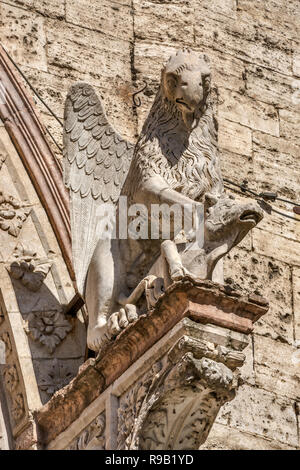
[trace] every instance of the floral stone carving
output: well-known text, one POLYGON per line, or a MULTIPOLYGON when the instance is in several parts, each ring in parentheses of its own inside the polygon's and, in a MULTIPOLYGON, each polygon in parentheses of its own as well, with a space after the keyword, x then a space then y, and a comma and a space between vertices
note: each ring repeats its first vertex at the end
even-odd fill
POLYGON ((80 436, 79 436, 69 445, 68 450, 105 450, 105 434, 106 424, 105 415, 106 414, 102 413, 86 428, 80 436))
POLYGON ((25 413, 25 410, 24 399, 21 393, 18 393, 14 399, 13 400, 11 408, 11 412, 14 419, 17 424, 20 420, 21 420, 25 413))
POLYGON ((71 330, 72 326, 60 311, 49 311, 47 312, 31 313, 28 317, 25 330, 33 340, 38 342, 41 344, 52 354, 58 345, 66 336, 71 330))
POLYGON ((0 191, 0 228, 5 231, 8 231, 9 234, 15 237, 17 237, 19 234, 24 222, 27 218, 30 212, 30 208, 26 208, 23 203, 18 200, 12 196, 0 191))
POLYGON ((51 267, 51 262, 47 259, 39 259, 35 250, 30 249, 26 247, 22 244, 19 244, 14 251, 13 258, 14 256, 14 260, 11 264, 8 270, 12 278, 19 280, 25 287, 34 292, 39 290, 51 267))
POLYGON ((234 369, 243 362, 243 354, 239 353, 233 354, 226 348, 212 348, 200 341, 184 336, 170 351, 164 363, 160 361, 121 399, 118 414, 118 449, 137 450, 186 450, 197 449, 205 440, 220 408, 224 403, 233 399, 239 383, 239 372, 234 369), (228 356, 232 358, 229 362, 230 368, 226 365, 228 356))
POLYGON ((39 388, 44 391, 50 396, 54 394, 57 391, 62 388, 70 382, 74 375, 68 368, 65 364, 59 364, 58 360, 54 359, 51 367, 49 371, 46 376, 42 378, 39 382, 39 388))
POLYGON ((3 375, 4 377, 4 381, 6 389, 11 393, 12 392, 15 390, 19 381, 18 374, 15 366, 8 366, 4 371, 3 375))

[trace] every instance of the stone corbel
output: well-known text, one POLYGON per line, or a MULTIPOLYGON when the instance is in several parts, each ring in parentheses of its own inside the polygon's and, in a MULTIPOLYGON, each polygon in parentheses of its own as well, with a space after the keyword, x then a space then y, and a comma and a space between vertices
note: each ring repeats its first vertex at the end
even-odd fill
POLYGON ((205 441, 222 405, 235 397, 236 390, 242 382, 239 369, 245 361, 244 349, 248 344, 248 336, 253 329, 253 323, 268 311, 268 303, 258 295, 245 297, 240 293, 209 281, 197 281, 187 278, 169 287, 156 303, 154 308, 131 324, 94 359, 89 359, 81 368, 78 375, 67 386, 60 390, 35 415, 40 440, 39 445, 47 449, 86 448, 96 448, 134 450, 196 450, 205 441), (109 425, 99 428, 94 426, 100 416, 109 425))
MULTIPOLYGON (((142 380, 138 382, 125 399, 121 400, 121 405, 118 412, 119 420, 118 448, 132 450, 186 450, 197 449, 205 441, 213 423, 221 406, 235 397, 236 390, 241 382, 238 369, 243 364, 245 357, 243 353, 209 341, 200 340, 196 336, 202 332, 201 326, 186 318, 181 324, 183 335, 170 350, 166 356, 155 364, 142 380), (128 417, 128 410, 135 410, 130 412, 128 417)), ((205 336, 210 336, 207 330, 205 336)))

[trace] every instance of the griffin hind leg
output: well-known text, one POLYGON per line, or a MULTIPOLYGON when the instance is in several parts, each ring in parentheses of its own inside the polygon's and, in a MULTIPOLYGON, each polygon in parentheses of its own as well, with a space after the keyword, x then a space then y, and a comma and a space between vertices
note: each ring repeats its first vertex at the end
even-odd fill
POLYGON ((88 272, 85 293, 87 307, 89 319, 87 339, 88 347, 97 352, 103 344, 107 342, 109 338, 107 334, 108 330, 107 325, 109 317, 113 310, 114 298, 114 286, 115 282, 114 263, 113 255, 111 247, 111 240, 99 240, 92 257, 88 272))

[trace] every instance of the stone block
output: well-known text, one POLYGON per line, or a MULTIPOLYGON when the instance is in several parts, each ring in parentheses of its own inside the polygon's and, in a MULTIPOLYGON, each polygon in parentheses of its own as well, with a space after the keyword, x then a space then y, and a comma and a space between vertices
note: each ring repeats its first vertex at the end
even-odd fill
POLYGON ((239 60, 232 56, 228 55, 223 51, 221 54, 215 51, 211 50, 206 50, 210 60, 212 75, 212 86, 222 87, 240 92, 244 92, 246 84, 244 72, 245 70, 245 66, 243 62, 239 60))
POLYGON ((290 268, 286 264, 268 257, 258 255, 257 253, 251 253, 236 247, 225 259, 224 266, 224 280, 232 286, 260 295, 268 299, 270 303, 270 307, 268 313, 256 323, 254 330, 256 334, 266 336, 292 344, 293 340, 293 326, 291 281, 290 268))
POLYGON ((95 31, 99 31, 107 35, 116 37, 123 40, 133 40, 133 21, 129 5, 122 5, 118 2, 105 0, 91 2, 88 0, 82 0, 79 2, 75 0, 66 0, 66 21, 95 31))
POLYGON ((177 44, 180 48, 184 45, 193 45, 194 41, 194 11, 192 2, 188 0, 179 4, 173 3, 160 3, 159 6, 155 3, 145 0, 134 0, 133 4, 134 12, 134 25, 135 37, 139 39, 173 45, 177 44))
POLYGON ((298 110, 286 109, 279 110, 280 130, 280 136, 284 138, 288 141, 299 145, 300 133, 300 115, 298 110))
POLYGON ((263 230, 256 229, 253 233, 253 245, 255 252, 275 259, 289 264, 299 266, 300 264, 298 243, 294 240, 284 237, 272 234, 272 240, 270 244, 270 232, 263 230))
POLYGON ((220 424, 234 428, 240 431, 257 435, 265 438, 274 440, 286 445, 294 447, 298 446, 297 423, 293 401, 287 398, 278 398, 275 394, 246 384, 239 388, 235 399, 231 402, 225 404, 218 415, 216 422, 220 424))
POLYGON ((238 5, 238 16, 244 20, 258 24, 260 28, 264 29, 270 32, 276 28, 276 33, 284 35, 290 39, 299 37, 299 29, 295 20, 299 15, 299 4, 297 0, 292 0, 288 2, 284 2, 280 0, 259 0, 254 3, 252 0, 239 0, 238 5))
POLYGON ((268 30, 267 28, 263 29, 257 26, 257 19, 252 20, 243 19, 238 15, 238 22, 233 18, 226 18, 226 21, 222 21, 218 18, 211 18, 204 14, 204 10, 200 8, 195 8, 195 43, 197 47, 211 49, 222 53, 226 51, 236 58, 245 61, 245 62, 267 67, 287 75, 291 75, 291 43, 281 32, 273 28, 268 30))
POLYGON ((300 77, 300 53, 295 53, 293 57, 293 73, 296 77, 300 77))
MULTIPOLYGON (((245 180, 249 181, 253 181, 253 161, 252 156, 246 156, 233 153, 220 149, 220 161, 222 174, 223 178, 225 178, 235 183, 240 184, 245 180)), ((228 183, 224 182, 226 187, 225 189, 227 193, 231 192, 235 197, 242 197, 241 193, 237 193, 238 189, 228 183)), ((251 202, 249 197, 245 199, 245 202, 251 202)), ((247 236, 251 235, 251 231, 247 236)))
MULTIPOLYGON (((294 266, 292 270, 293 290, 293 305, 294 315, 295 335, 295 340, 298 347, 300 348, 300 268, 295 267, 294 266)), ((300 362, 300 353, 296 356, 299 357, 299 361, 298 365, 300 362)))
POLYGON ((1 2, 0 11, 1 41, 16 63, 25 65, 30 64, 31 67, 36 68, 43 71, 47 71, 47 63, 45 46, 46 46, 45 26, 43 17, 35 13, 11 6, 1 2))
POLYGON ((256 382, 258 386, 270 391, 276 391, 276 394, 298 400, 300 399, 300 369, 299 365, 300 361, 296 361, 297 349, 295 346, 282 343, 279 341, 275 341, 269 338, 254 335, 254 362, 256 382))
MULTIPOLYGON (((201 9, 204 9, 208 15, 214 18, 220 18, 220 21, 224 15, 224 21, 226 21, 226 17, 237 18, 237 4, 236 0, 217 0, 213 2, 209 0, 205 0, 201 2, 201 9)), ((198 2, 196 2, 195 5, 196 8, 199 8, 198 2)))
POLYGON ((54 18, 61 19, 65 17, 65 2, 61 0, 39 0, 38 2, 34 0, 6 0, 5 3, 9 4, 14 6, 23 8, 29 11, 34 11, 48 17, 52 17, 54 18))
POLYGON ((293 77, 288 77, 269 69, 262 67, 249 64, 246 67, 246 76, 247 90, 246 92, 248 96, 255 100, 261 101, 275 106, 279 108, 283 108, 293 106, 292 95, 294 92, 292 85, 293 81, 293 77))
POLYGON ((291 450, 295 448, 274 440, 265 438, 246 432, 244 432, 222 424, 214 423, 214 424, 205 443, 200 448, 200 450, 291 450))
MULTIPOLYGON (((259 132, 254 132, 253 137, 253 168, 254 172, 253 179, 257 184, 260 191, 266 191, 277 192, 280 197, 298 202, 298 196, 300 180, 300 165, 298 157, 299 153, 299 147, 291 142, 282 138, 278 138, 259 132)), ((290 236, 294 231, 294 236, 299 237, 295 224, 291 221, 284 219, 285 231, 285 236, 290 236)), ((275 209, 281 205, 285 209, 290 211, 291 216, 292 205, 281 204, 278 200, 273 204, 275 209)))
POLYGON ((100 76, 99 86, 109 88, 116 79, 121 77, 124 81, 131 79, 130 58, 130 47, 129 42, 110 37, 102 33, 81 28, 77 26, 67 24, 63 22, 58 22, 48 18, 45 25, 47 40, 47 53, 49 70, 56 70, 56 74, 61 69, 76 71, 86 75, 86 80, 92 75, 96 73, 100 76))
POLYGON ((218 142, 221 151, 225 150, 248 157, 252 156, 252 134, 250 129, 235 122, 233 122, 223 119, 219 124, 218 142))
POLYGON ((261 102, 255 101, 243 95, 224 89, 219 89, 219 95, 218 116, 227 120, 235 122, 255 130, 259 130, 272 135, 279 136, 279 123, 276 109, 272 106, 261 102))

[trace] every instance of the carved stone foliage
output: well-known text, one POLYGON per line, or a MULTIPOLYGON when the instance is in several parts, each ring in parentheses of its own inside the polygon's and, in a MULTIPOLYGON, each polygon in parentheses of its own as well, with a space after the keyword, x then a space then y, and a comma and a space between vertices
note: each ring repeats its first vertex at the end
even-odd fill
POLYGON ((14 392, 12 391, 15 390, 19 379, 18 378, 18 374, 15 366, 9 366, 7 367, 6 367, 3 373, 4 381, 6 389, 10 392, 14 392))
POLYGON ((0 228, 4 231, 8 231, 9 234, 15 237, 17 237, 19 234, 24 222, 27 218, 30 212, 30 208, 26 207, 23 203, 12 196, 1 191, 0 192, 0 228))
POLYGON ((18 280, 28 289, 35 292, 39 290, 51 267, 51 262, 47 259, 38 258, 36 251, 27 247, 22 244, 18 244, 13 253, 13 260, 8 269, 9 272, 12 278, 18 280))
POLYGON ((238 355, 231 357, 230 368, 224 363, 229 352, 225 347, 222 352, 213 347, 205 346, 200 341, 198 349, 197 341, 184 338, 171 352, 165 364, 159 362, 121 398, 118 413, 118 449, 143 450, 166 450, 170 449, 185 450, 197 449, 204 442, 221 406, 226 402, 234 398, 236 389, 239 384, 239 374, 230 369, 242 363, 244 359, 238 355), (210 350, 211 354, 217 361, 208 357, 202 357, 205 350, 210 350))
POLYGON ((25 414, 25 410, 24 399, 22 393, 19 393, 14 396, 12 400, 11 411, 13 418, 16 423, 19 423, 22 419, 25 414))
POLYGON ((81 435, 76 438, 68 447, 67 450, 105 450, 105 432, 106 426, 105 415, 106 414, 102 413, 83 431, 81 435))
POLYGON ((21 381, 20 383, 18 368, 16 364, 17 360, 15 359, 9 332, 4 329, 0 333, 0 340, 5 344, 5 365, 2 372, 2 376, 0 379, 3 380, 4 386, 9 407, 13 429, 14 428, 21 424, 22 420, 25 416, 25 407, 21 381))
POLYGON ((57 391, 67 385, 73 377, 73 374, 65 364, 59 364, 58 360, 54 358, 52 365, 46 375, 40 380, 38 385, 41 390, 45 392, 50 396, 51 396, 57 391))
POLYGON ((2 167, 4 162, 5 162, 7 154, 6 153, 6 152, 1 149, 0 150, 0 170, 2 167))
POLYGON ((72 329, 72 326, 62 313, 58 311, 50 311, 46 312, 30 313, 26 323, 25 330, 33 340, 38 342, 45 347, 50 354, 52 354, 56 348, 72 329))

